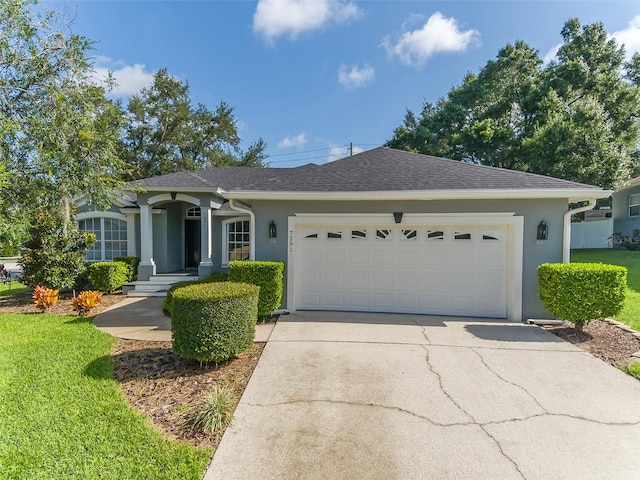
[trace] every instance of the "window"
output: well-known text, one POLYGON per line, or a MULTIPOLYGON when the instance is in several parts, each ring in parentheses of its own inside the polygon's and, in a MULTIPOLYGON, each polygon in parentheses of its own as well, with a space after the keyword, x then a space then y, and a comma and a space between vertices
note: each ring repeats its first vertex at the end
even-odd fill
POLYGON ((250 260, 250 220, 244 219, 232 219, 224 222, 225 241, 224 243, 226 250, 223 259, 224 264, 236 260, 250 260))
POLYGON ((186 210, 186 218, 200 218, 201 216, 201 212, 200 207, 192 207, 186 210))
POLYGON ((96 236, 96 243, 87 251, 86 260, 90 261, 111 260, 114 258, 127 255, 127 226, 126 221, 112 218, 90 218, 78 221, 78 227, 81 231, 94 233, 96 236))
POLYGON ((454 240, 471 240, 471 233, 467 231, 455 231, 454 234, 454 240))
POLYGON ((327 233, 327 239, 341 239, 342 237, 342 232, 340 231, 330 231, 328 232, 327 233))
POLYGON ((440 230, 428 230, 427 233, 427 240, 444 240, 444 231, 440 230))
POLYGON ((365 230, 352 230, 351 233, 351 238, 354 239, 366 239, 367 237, 367 231, 365 230))
POLYGON ((629 195, 629 217, 635 217, 640 216, 640 194, 632 194, 634 195, 629 195))
POLYGON ((404 240, 416 240, 417 238, 417 230, 413 229, 403 229, 401 232, 401 239, 404 240))
POLYGON ((376 231, 376 239, 379 240, 392 240, 392 231, 388 229, 379 229, 377 230, 376 231))

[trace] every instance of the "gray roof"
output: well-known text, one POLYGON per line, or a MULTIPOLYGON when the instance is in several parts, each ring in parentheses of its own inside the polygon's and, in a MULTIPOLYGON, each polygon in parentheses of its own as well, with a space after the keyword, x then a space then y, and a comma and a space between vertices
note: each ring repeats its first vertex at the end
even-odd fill
POLYGON ((196 172, 181 172, 142 180, 136 183, 150 190, 154 187, 175 188, 187 187, 208 190, 216 187, 229 191, 282 192, 372 192, 393 191, 468 190, 554 189, 589 189, 602 190, 597 187, 530 173, 479 165, 387 148, 380 147, 322 165, 311 164, 293 168, 219 167, 196 172))
POLYGON ((144 187, 174 187, 178 188, 182 187, 201 188, 208 191, 212 188, 221 188, 225 190, 229 190, 235 188, 244 188, 257 182, 265 181, 287 175, 291 169, 287 168, 278 169, 268 168, 236 167, 218 167, 195 172, 189 171, 180 172, 144 179, 132 183, 144 187))

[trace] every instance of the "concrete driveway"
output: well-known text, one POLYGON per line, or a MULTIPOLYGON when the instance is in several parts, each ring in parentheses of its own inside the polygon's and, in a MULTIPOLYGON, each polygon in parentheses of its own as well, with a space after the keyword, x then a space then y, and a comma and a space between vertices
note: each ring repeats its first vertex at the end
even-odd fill
POLYGON ((537 327, 489 320, 407 315, 301 312, 280 318, 235 413, 235 422, 227 431, 206 474, 205 480, 260 479, 634 479, 640 478, 640 382, 537 327))

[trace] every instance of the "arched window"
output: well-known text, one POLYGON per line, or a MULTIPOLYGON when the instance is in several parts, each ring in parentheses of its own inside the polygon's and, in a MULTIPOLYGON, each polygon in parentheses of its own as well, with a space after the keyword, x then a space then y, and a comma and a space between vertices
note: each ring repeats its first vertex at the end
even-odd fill
POLYGON ((238 217, 223 221, 223 265, 227 265, 230 262, 236 260, 250 260, 250 238, 251 234, 250 229, 250 221, 249 217, 238 217))
POLYGON ((86 257, 86 261, 113 260, 113 258, 127 255, 127 222, 119 219, 101 217, 99 218, 89 218, 78 221, 78 227, 82 231, 95 233, 97 241, 87 252, 86 257))

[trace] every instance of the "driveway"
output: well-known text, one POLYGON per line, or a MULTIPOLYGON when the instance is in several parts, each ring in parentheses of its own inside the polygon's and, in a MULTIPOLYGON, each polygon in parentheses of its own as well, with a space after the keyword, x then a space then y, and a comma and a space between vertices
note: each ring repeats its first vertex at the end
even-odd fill
POLYGON ((204 479, 466 479, 637 479, 640 475, 640 382, 538 327, 500 321, 409 315, 320 312, 299 312, 279 319, 237 409, 234 424, 228 429, 204 479))

